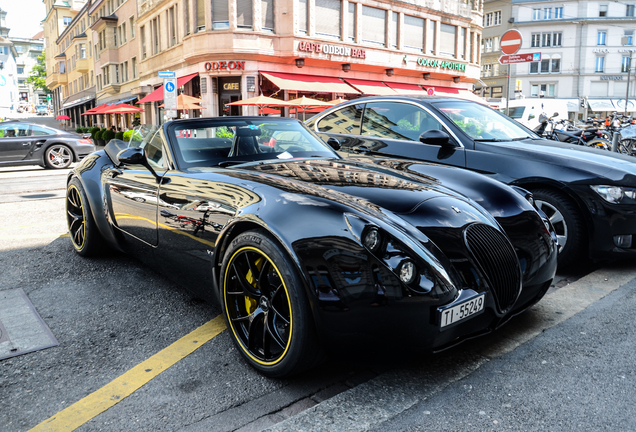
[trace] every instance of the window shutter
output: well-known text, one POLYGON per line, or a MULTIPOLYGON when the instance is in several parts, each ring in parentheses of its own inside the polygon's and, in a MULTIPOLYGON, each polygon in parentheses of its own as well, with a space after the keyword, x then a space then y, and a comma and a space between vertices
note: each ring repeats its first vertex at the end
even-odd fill
POLYGON ((316 32, 319 34, 340 37, 341 19, 341 0, 316 0, 315 8, 316 12, 316 32))
POLYGON ((386 43, 385 33, 386 25, 386 10, 366 6, 362 6, 362 17, 361 21, 362 37, 363 41, 368 42, 372 42, 382 44, 386 43))
POLYGON ((424 19, 406 15, 404 17, 404 29, 403 33, 404 37, 404 44, 403 44, 405 48, 413 48, 419 51, 423 50, 424 46, 424 19))
POLYGON ((252 0, 237 0, 237 24, 239 28, 252 28, 253 24, 253 15, 252 0))
POLYGON ((274 0, 261 0, 262 22, 262 28, 268 30, 274 30, 274 0))
POLYGON ((440 23, 440 54, 456 56, 456 26, 440 23))
POLYGON ((355 40, 356 24, 356 3, 349 2, 348 5, 347 15, 348 23, 347 36, 349 40, 355 40))
POLYGON ((308 0, 297 0, 298 22, 298 31, 302 33, 306 34, 308 30, 307 26, 308 6, 308 0))
POLYGON ((205 30, 205 4, 204 0, 196 0, 196 22, 197 30, 205 30))
MULTIPOLYGON (((212 19, 215 24, 221 22, 225 23, 229 22, 228 0, 212 0, 212 8, 213 6, 212 15, 212 19)), ((251 15, 251 9, 250 11, 250 17, 251 15)))

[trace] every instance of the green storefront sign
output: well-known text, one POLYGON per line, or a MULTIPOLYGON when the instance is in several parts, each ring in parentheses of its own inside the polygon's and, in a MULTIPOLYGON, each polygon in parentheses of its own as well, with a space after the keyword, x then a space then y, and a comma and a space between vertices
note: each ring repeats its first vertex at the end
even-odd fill
POLYGON ((444 69, 448 69, 460 71, 466 71, 466 64, 453 62, 444 60, 425 58, 417 58, 417 64, 422 66, 431 67, 438 67, 444 69))

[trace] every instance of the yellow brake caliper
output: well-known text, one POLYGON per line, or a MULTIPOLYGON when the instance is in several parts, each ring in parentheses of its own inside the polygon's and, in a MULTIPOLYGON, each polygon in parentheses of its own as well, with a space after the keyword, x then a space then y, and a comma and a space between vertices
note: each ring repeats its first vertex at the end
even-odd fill
MULTIPOLYGON (((245 305, 247 313, 250 314, 256 310, 257 306, 257 300, 252 298, 248 296, 245 296, 245 305)), ((256 288, 256 280, 252 273, 250 269, 246 276, 246 278, 249 284, 256 288)), ((264 262, 264 257, 260 257, 256 260, 255 264, 258 270, 260 270, 264 262)))

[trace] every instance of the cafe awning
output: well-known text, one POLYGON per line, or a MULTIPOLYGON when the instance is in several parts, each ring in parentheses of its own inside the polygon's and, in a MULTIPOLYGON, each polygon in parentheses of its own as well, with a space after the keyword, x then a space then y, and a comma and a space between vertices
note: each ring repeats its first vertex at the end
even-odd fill
POLYGON ((399 94, 404 95, 426 95, 427 92, 419 86, 415 84, 403 83, 383 82, 392 89, 399 94))
POLYGON ((338 78, 323 76, 306 75, 274 72, 266 72, 260 71, 262 75, 282 90, 301 91, 315 93, 333 93, 358 94, 359 92, 338 78))
POLYGON ((616 111, 616 109, 612 103, 612 101, 608 99, 588 99, 588 103, 591 110, 595 112, 612 111, 616 111))
MULTIPOLYGON (((162 85, 151 93, 143 98, 137 102, 137 104, 161 101, 164 99, 163 89, 163 85, 162 85)), ((179 88, 187 83, 199 74, 197 73, 190 74, 177 78, 177 83, 176 87, 179 88)))
POLYGON ((432 95, 440 96, 444 96, 457 98, 469 100, 487 105, 490 103, 482 98, 476 95, 470 91, 462 88, 458 88, 441 86, 427 86, 427 90, 432 90, 432 95))
POLYGON ((363 80, 355 79, 345 79, 345 82, 352 86, 362 93, 366 95, 381 95, 385 96, 392 95, 394 96, 398 94, 398 92, 389 87, 384 83, 380 81, 363 80))
MULTIPOLYGON (((626 100, 624 99, 613 99, 612 102, 617 112, 625 112, 625 104, 626 100)), ((632 99, 628 99, 627 102, 627 110, 628 112, 632 112, 636 111, 636 101, 632 99)))

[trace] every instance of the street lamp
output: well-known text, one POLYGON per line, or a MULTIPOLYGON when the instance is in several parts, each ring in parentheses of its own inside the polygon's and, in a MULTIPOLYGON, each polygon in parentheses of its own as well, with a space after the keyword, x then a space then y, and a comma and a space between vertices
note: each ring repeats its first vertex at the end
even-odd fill
MULTIPOLYGON (((627 116, 628 108, 629 91, 631 72, 631 63, 633 51, 634 50, 630 48, 629 50, 630 54, 627 66, 628 72, 626 91, 625 106, 624 115, 627 116)), ((621 40, 622 45, 624 46, 628 45, 630 41, 629 42, 630 37, 624 36, 621 40)))

